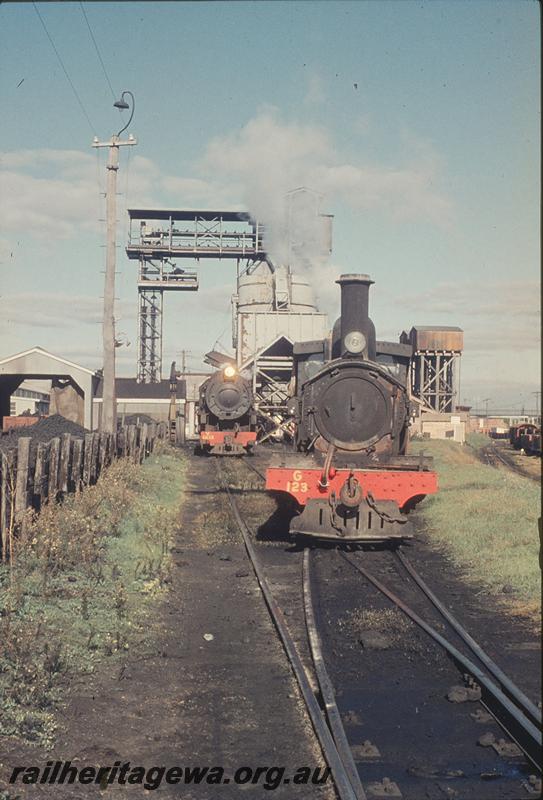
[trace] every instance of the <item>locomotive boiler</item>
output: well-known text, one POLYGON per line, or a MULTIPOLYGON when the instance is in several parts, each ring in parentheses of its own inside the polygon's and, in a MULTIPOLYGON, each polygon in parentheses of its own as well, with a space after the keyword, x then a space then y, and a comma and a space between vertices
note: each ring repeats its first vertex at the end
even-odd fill
POLYGON ((341 288, 341 314, 329 340, 299 343, 294 346, 294 393, 291 409, 295 423, 295 454, 286 455, 267 470, 266 489, 288 493, 296 502, 297 513, 290 522, 290 532, 331 540, 375 542, 412 536, 406 513, 426 495, 437 491, 437 479, 430 458, 406 455, 410 414, 408 379, 411 345, 376 341, 375 327, 369 316, 369 288, 373 281, 366 275, 341 275, 337 282, 341 288))
POLYGON ((203 383, 200 388, 197 414, 200 451, 215 455, 242 455, 246 453, 252 453, 256 443, 257 433, 257 421, 251 384, 247 379, 240 375, 233 364, 227 364, 203 383))

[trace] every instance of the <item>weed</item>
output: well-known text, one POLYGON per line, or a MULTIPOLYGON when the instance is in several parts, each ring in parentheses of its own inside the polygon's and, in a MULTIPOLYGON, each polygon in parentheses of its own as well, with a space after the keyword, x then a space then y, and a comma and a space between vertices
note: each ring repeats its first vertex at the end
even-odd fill
POLYGON ((67 684, 78 674, 92 674, 103 657, 124 653, 141 638, 148 609, 145 599, 160 592, 169 575, 171 541, 175 529, 180 489, 183 481, 184 463, 179 456, 165 450, 159 455, 153 454, 142 467, 125 460, 117 460, 104 472, 96 484, 58 504, 44 506, 39 516, 32 515, 15 545, 11 565, 0 568, 0 693, 4 698, 0 735, 15 736, 49 746, 54 738, 56 709, 67 684), (140 561, 143 565, 144 580, 136 568, 140 561), (147 591, 145 581, 153 583, 153 592, 147 591))
MULTIPOLYGON (((433 456, 439 480, 438 494, 427 497, 419 507, 430 540, 449 554, 453 562, 485 590, 500 593, 505 585, 513 586, 512 600, 536 601, 540 594, 539 542, 537 521, 540 507, 539 488, 527 478, 479 462, 471 449, 452 442, 434 440, 424 442, 424 453, 433 456)), ((421 448, 413 443, 412 452, 421 448)))

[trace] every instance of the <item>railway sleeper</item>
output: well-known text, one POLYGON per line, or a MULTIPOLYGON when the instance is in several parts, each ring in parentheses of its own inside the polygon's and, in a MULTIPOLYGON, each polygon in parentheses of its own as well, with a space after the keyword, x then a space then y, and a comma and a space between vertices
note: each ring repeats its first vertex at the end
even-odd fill
POLYGON ((389 797, 401 798, 402 796, 399 785, 387 777, 383 777, 382 781, 368 784, 365 788, 368 797, 379 798, 391 798, 389 797))

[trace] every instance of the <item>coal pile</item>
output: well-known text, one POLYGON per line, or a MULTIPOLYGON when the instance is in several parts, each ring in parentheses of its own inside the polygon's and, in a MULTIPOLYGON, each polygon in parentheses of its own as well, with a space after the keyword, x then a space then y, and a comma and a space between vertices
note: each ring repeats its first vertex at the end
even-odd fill
POLYGON ((0 436, 0 451, 5 451, 17 447, 17 442, 20 437, 30 437, 32 440, 31 446, 33 450, 39 442, 47 442, 56 437, 60 437, 64 433, 69 433, 74 437, 83 438, 89 431, 82 426, 65 418, 58 413, 40 420, 36 423, 30 426, 25 426, 13 429, 6 433, 0 436))

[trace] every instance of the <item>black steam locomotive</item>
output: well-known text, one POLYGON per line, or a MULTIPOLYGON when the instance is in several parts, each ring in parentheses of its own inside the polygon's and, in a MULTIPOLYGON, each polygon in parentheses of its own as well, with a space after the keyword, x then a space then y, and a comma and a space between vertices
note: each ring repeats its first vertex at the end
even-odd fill
POLYGON ((256 443, 257 433, 257 420, 254 404, 254 397, 250 382, 240 375, 233 364, 227 364, 203 383, 200 388, 197 416, 199 431, 199 445, 202 452, 217 455, 242 455, 246 453, 252 453, 256 443))
POLYGON ((406 455, 410 409, 407 379, 412 352, 410 345, 376 341, 375 328, 368 314, 369 286, 373 283, 367 275, 343 275, 337 282, 341 287, 341 316, 335 325, 330 340, 298 343, 294 348, 295 393, 290 405, 296 425, 295 441, 296 455, 282 456, 282 463, 267 469, 266 486, 269 490, 288 492, 296 501, 299 513, 291 520, 290 531, 325 539, 374 542, 410 536, 406 512, 427 494, 437 491, 437 480, 430 459, 406 455))

